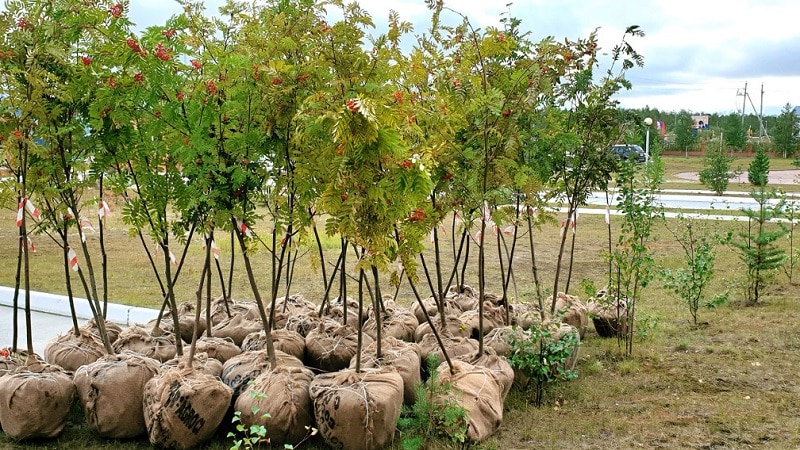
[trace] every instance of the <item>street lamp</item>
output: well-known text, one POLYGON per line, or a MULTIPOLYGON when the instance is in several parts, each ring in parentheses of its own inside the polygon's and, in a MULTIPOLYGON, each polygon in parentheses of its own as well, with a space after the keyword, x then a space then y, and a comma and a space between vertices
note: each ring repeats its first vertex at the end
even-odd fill
POLYGON ((649 140, 650 128, 653 122, 652 118, 648 117, 647 116, 644 120, 644 124, 646 125, 646 144, 645 148, 646 156, 646 162, 649 163, 650 152, 649 151, 649 140))

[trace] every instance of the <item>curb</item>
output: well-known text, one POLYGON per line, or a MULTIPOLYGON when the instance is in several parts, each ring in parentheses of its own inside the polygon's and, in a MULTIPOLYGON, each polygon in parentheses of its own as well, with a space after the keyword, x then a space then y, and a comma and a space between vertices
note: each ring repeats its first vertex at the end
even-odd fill
MULTIPOLYGON (((138 323, 145 323, 157 317, 159 311, 155 309, 108 303, 106 319, 123 326, 128 326, 138 323)), ((31 309, 35 311, 66 317, 71 317, 69 301, 66 296, 40 292, 30 291, 31 309)), ((79 319, 86 320, 93 318, 92 312, 87 299, 74 297, 76 314, 79 319)), ((0 286, 0 306, 13 307, 13 300, 14 288, 0 286)), ((21 307, 24 303, 24 290, 20 289, 18 303, 21 307)))

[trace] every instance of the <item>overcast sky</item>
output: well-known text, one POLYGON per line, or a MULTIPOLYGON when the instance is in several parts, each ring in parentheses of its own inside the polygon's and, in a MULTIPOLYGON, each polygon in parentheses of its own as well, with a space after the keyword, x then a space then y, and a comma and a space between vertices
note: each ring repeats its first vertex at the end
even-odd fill
MULTIPOLYGON (((497 25, 501 13, 506 12, 522 20, 523 28, 531 31, 534 40, 553 35, 556 39, 585 37, 596 28, 600 29, 601 47, 609 49, 618 42, 624 29, 630 25, 639 25, 647 35, 632 42, 634 46, 645 58, 645 68, 632 70, 627 77, 633 82, 633 89, 620 96, 623 106, 635 108, 648 106, 665 111, 687 110, 696 113, 728 113, 741 111, 745 98, 742 94, 747 83, 746 113, 752 113, 761 107, 761 91, 763 83, 763 110, 765 115, 777 115, 785 104, 800 105, 800 0, 708 0, 702 1, 674 0, 642 1, 620 0, 516 0, 509 6, 507 0, 445 0, 445 4, 468 15, 475 25, 497 25)), ((430 14, 422 0, 360 0, 361 6, 371 13, 380 33, 384 31, 389 8, 399 11, 402 19, 414 23, 419 34, 426 29, 430 14)), ((173 0, 130 0, 131 20, 143 27, 161 23, 181 9, 173 0)), ((225 0, 206 0, 208 11, 214 13, 225 0)))

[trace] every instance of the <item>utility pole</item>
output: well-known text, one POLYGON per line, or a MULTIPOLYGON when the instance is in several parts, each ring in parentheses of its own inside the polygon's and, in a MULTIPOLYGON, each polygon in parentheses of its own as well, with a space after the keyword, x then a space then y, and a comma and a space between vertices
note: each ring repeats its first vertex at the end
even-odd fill
POLYGON ((741 119, 742 127, 744 126, 744 117, 746 105, 747 97, 747 82, 745 82, 744 92, 743 97, 743 103, 741 115, 741 119))
POLYGON ((765 136, 769 137, 768 136, 766 132, 766 129, 763 123, 763 104, 764 90, 764 86, 762 82, 761 89, 760 108, 759 113, 760 133, 760 137, 765 136))

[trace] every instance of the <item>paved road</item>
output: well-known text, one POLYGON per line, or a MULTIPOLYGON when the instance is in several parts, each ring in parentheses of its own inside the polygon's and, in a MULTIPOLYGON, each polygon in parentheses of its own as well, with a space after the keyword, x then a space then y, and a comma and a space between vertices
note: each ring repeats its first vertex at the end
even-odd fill
MULTIPOLYGON (((49 340, 59 335, 69 331, 71 328, 71 319, 65 316, 46 313, 36 311, 32 311, 32 331, 34 351, 42 356, 45 345, 49 340)), ((5 306, 0 306, 0 348, 10 347, 13 339, 13 319, 12 308, 5 306)), ((18 349, 27 349, 24 312, 20 311, 18 319, 19 332, 17 344, 18 349)), ((79 324, 86 323, 83 319, 79 324)))
MULTIPOLYGON (((68 300, 63 296, 46 293, 31 291, 32 318, 32 333, 34 350, 41 355, 47 342, 53 338, 70 331, 72 324, 68 300)), ((107 319, 123 326, 139 323, 145 323, 157 316, 157 311, 147 308, 142 308, 116 304, 108 304, 107 319)), ((0 348, 11 346, 13 336, 13 315, 11 306, 13 302, 13 288, 0 286, 0 348)), ((83 325, 92 316, 87 300, 76 297, 75 302, 79 325, 83 325)), ((18 318, 19 329, 18 348, 26 349, 25 319, 24 312, 20 311, 18 318)), ((20 304, 24 301, 20 295, 20 304)))

